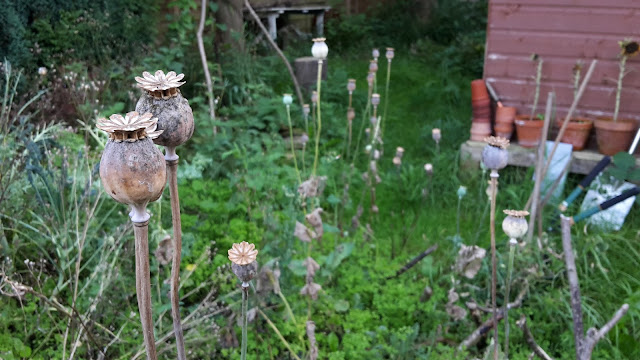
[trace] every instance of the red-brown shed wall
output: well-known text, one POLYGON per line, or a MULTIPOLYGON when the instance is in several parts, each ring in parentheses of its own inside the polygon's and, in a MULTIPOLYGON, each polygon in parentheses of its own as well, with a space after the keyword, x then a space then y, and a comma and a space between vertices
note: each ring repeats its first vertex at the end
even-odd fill
MULTIPOLYGON (((615 106, 615 91, 619 70, 619 41, 628 38, 640 41, 640 0, 490 0, 484 73, 484 78, 493 85, 505 105, 515 106, 523 113, 530 113, 534 97, 536 64, 530 59, 533 52, 538 54, 544 59, 539 103, 536 113, 543 113, 546 94, 550 91, 556 91, 558 115, 565 115, 573 99, 573 67, 580 59, 583 64, 583 77, 592 59, 599 59, 588 87, 578 107, 578 114, 592 117, 612 114, 615 106)), ((635 118, 640 123, 640 55, 627 60, 627 74, 624 79, 620 108, 620 117, 635 118)))

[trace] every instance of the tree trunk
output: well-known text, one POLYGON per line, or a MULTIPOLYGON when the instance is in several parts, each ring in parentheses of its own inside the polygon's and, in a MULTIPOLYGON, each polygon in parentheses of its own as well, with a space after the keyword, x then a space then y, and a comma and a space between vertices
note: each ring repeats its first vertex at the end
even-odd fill
POLYGON ((223 0, 218 2, 219 8, 216 14, 216 22, 222 24, 226 25, 226 30, 218 32, 218 38, 224 49, 231 49, 237 52, 243 52, 245 47, 244 38, 243 4, 243 0, 223 0))

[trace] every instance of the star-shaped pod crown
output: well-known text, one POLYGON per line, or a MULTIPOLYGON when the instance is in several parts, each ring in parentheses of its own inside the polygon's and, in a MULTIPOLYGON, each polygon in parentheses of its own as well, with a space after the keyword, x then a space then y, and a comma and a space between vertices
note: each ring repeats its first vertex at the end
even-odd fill
POLYGON ((184 78, 184 74, 176 74, 176 72, 171 71, 166 74, 161 70, 157 70, 154 75, 148 72, 143 72, 142 77, 135 77, 138 87, 145 90, 154 97, 166 99, 177 95, 179 92, 178 87, 186 83, 183 81, 179 81, 184 78))
POLYGON ((234 243, 232 247, 228 252, 228 256, 229 260, 238 265, 247 265, 255 261, 257 258, 258 251, 255 249, 255 245, 244 241, 240 243, 234 243))
POLYGON ((109 138, 117 142, 127 141, 128 142, 134 142, 148 137, 155 140, 163 131, 157 129, 157 123, 158 119, 154 117, 151 113, 147 113, 140 115, 137 111, 132 111, 123 116, 119 114, 114 114, 107 118, 101 118, 97 120, 96 126, 109 134, 109 138))
POLYGON ((489 144, 489 145, 500 148, 505 149, 509 146, 510 143, 508 139, 500 137, 491 136, 486 138, 483 140, 489 144))
POLYGON ((529 212, 524 210, 503 210, 503 211, 506 215, 521 218, 523 218, 529 215, 529 212))

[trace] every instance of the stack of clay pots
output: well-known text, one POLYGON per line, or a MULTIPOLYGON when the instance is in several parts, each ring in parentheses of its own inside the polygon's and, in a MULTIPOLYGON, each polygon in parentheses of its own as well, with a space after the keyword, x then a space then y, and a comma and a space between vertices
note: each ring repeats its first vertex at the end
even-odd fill
POLYGON ((500 103, 496 109, 496 113, 495 124, 494 128, 496 136, 502 137, 510 140, 513 133, 515 117, 516 117, 516 107, 502 106, 500 103))
POLYGON ((478 141, 483 141, 484 138, 491 135, 491 130, 490 115, 491 111, 490 106, 490 98, 485 84, 483 79, 479 79, 471 81, 471 90, 473 118, 470 133, 471 131, 471 140, 478 141))

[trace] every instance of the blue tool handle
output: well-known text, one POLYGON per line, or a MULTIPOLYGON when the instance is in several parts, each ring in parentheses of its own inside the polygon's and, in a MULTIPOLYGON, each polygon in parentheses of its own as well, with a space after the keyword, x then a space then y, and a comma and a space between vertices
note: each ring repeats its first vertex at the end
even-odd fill
POLYGON ((573 217, 574 222, 578 222, 587 218, 599 212, 607 209, 625 200, 630 197, 640 194, 640 187, 636 187, 625 191, 623 193, 617 196, 602 203, 598 206, 593 207, 585 211, 578 214, 573 217))
POLYGON ((640 187, 636 186, 635 188, 631 189, 625 191, 621 194, 600 204, 600 209, 605 210, 618 203, 625 200, 630 197, 637 195, 640 193, 640 187))
POLYGON ((574 223, 576 223, 589 217, 597 213, 602 210, 597 206, 596 206, 589 209, 574 216, 573 219, 574 223))
POLYGON ((572 203, 581 193, 583 189, 582 187, 576 187, 572 192, 566 199, 563 203, 565 207, 566 207, 572 203))
POLYGON ((580 183, 580 187, 583 189, 587 188, 590 184, 595 178, 605 167, 609 165, 611 161, 611 157, 607 156, 604 156, 591 171, 580 183))

